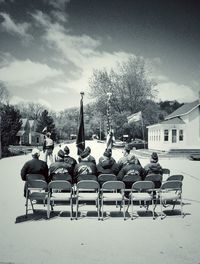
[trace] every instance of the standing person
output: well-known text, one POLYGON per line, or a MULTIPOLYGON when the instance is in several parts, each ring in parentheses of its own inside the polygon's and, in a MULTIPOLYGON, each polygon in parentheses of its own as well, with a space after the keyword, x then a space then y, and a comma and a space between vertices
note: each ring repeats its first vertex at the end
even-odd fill
POLYGON ((113 151, 112 150, 113 144, 115 141, 114 133, 113 130, 110 130, 107 136, 106 142, 107 150, 113 151))
POLYGON ((118 166, 116 162, 112 156, 112 153, 106 149, 104 152, 102 157, 100 157, 99 162, 97 165, 97 173, 98 175, 103 174, 113 174, 117 175, 117 174, 119 170, 118 166))
MULTIPOLYGON (((30 174, 34 174, 39 175, 38 178, 39 179, 44 180, 47 182, 49 181, 48 174, 48 170, 47 163, 41 160, 39 160, 40 153, 39 149, 35 148, 32 151, 32 160, 27 161, 24 165, 21 170, 21 177, 23 181, 26 181, 27 179, 27 175, 30 174)), ((25 185, 24 187, 26 187, 26 183, 25 185)), ((25 192, 25 188, 24 189, 25 192)))
POLYGON ((161 174, 162 176, 162 168, 158 161, 158 156, 156 152, 153 152, 151 155, 150 159, 150 163, 149 163, 144 167, 145 175, 152 174, 152 173, 155 174, 161 174))
POLYGON ((65 180, 71 182, 72 182, 72 177, 73 169, 72 169, 70 164, 67 164, 64 160, 65 155, 63 150, 60 149, 57 154, 57 160, 54 162, 50 164, 49 169, 49 180, 65 180))
POLYGON ((53 156, 54 142, 51 138, 51 133, 49 132, 47 132, 46 137, 44 141, 43 148, 43 153, 44 151, 45 159, 44 157, 46 164, 48 159, 49 157, 49 159, 52 164, 53 160, 53 156))

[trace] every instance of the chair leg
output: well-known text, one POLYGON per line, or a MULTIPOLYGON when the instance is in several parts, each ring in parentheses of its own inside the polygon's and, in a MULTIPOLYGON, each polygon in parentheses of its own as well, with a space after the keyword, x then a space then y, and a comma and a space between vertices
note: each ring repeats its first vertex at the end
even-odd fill
POLYGON ((78 218, 78 198, 77 196, 76 203, 76 221, 78 218))
POLYGON ((97 198, 97 204, 98 216, 98 220, 100 220, 99 205, 99 198, 97 198))
POLYGON ((131 220, 133 220, 133 200, 131 195, 131 220))
POLYGON ((49 220, 50 216, 50 197, 48 195, 47 202, 47 217, 49 220))
POLYGON ((28 210, 28 192, 26 192, 26 205, 25 203, 26 209, 26 216, 27 218, 28 210))
POLYGON ((123 212, 124 220, 126 220, 125 213, 125 200, 123 198, 123 212))
POLYGON ((70 203, 70 208, 71 206, 70 215, 70 219, 73 220, 73 207, 72 198, 71 196, 70 203))
POLYGON ((103 222, 104 218, 104 212, 103 203, 103 199, 102 197, 101 204, 101 209, 102 219, 101 219, 103 222))

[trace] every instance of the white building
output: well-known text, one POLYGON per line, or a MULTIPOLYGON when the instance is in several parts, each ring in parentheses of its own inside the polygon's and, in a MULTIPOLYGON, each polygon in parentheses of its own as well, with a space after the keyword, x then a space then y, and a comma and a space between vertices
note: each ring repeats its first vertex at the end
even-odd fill
POLYGON ((200 100, 193 101, 195 102, 185 104, 169 115, 165 119, 165 120, 160 123, 148 126, 148 148, 154 150, 160 150, 167 151, 177 149, 200 149, 200 100))

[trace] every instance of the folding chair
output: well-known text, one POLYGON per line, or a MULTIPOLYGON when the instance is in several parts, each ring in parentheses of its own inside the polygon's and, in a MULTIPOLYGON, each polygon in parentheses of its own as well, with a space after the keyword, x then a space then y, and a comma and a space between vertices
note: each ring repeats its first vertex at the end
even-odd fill
POLYGON ((123 214, 124 220, 126 220, 125 215, 125 204, 124 195, 125 185, 123 182, 119 181, 109 181, 104 183, 103 184, 101 190, 101 210, 102 220, 104 219, 103 214, 104 216, 104 202, 110 201, 114 201, 116 202, 120 201, 121 203, 120 208, 120 212, 122 207, 123 207, 123 214))
POLYGON ((184 176, 179 174, 175 175, 172 175, 168 177, 166 181, 170 181, 174 180, 183 181, 184 176))
POLYGON ((168 178, 170 175, 170 169, 166 168, 162 168, 163 181, 164 180, 165 180, 167 176, 168 178))
POLYGON ((109 181, 117 181, 117 176, 113 174, 100 174, 98 177, 98 181, 100 185, 101 188, 103 184, 103 183, 109 181))
POLYGON ((165 208, 170 204, 167 204, 167 202, 171 202, 173 203, 172 212, 174 209, 177 201, 181 202, 180 203, 181 209, 180 208, 181 214, 181 216, 183 216, 182 203, 182 181, 172 180, 171 180, 163 183, 159 191, 158 195, 160 200, 161 212, 161 219, 163 219, 166 215, 163 211, 163 207, 165 208))
POLYGON ((48 185, 45 180, 33 179, 28 178, 26 182, 26 205, 25 203, 26 209, 26 216, 27 218, 28 210, 28 201, 30 201, 33 212, 35 211, 33 204, 33 201, 40 202, 42 201, 45 207, 45 203, 48 195, 47 192, 48 185))
POLYGON ((89 201, 94 201, 97 208, 98 217, 98 221, 100 219, 99 208, 99 193, 100 187, 98 182, 97 181, 89 180, 81 180, 83 181, 79 181, 76 186, 76 221, 78 218, 78 214, 79 202, 82 201, 86 201, 91 202, 89 201))
POLYGON ((73 218, 73 200, 72 202, 73 196, 73 189, 71 183, 67 181, 60 180, 56 180, 51 182, 50 182, 48 186, 48 201, 47 214, 47 218, 50 218, 50 214, 53 209, 53 206, 62 202, 69 202, 70 204, 71 209, 70 211, 70 215, 71 221, 73 218), (50 209, 50 205, 51 207, 51 212, 50 209), (63 191, 65 192, 62 192, 63 191))
POLYGON ((160 174, 148 174, 145 179, 145 181, 150 181, 154 182, 155 186, 154 188, 156 189, 160 188, 160 187, 162 183, 162 175, 160 174))
MULTIPOLYGON (((146 211, 148 211, 149 205, 147 202, 151 202, 153 207, 152 213, 153 215, 153 219, 155 219, 154 209, 155 211, 154 204, 154 199, 153 192, 155 185, 152 181, 140 181, 133 183, 130 195, 131 207, 131 220, 133 220, 133 203, 134 201, 138 201, 141 207, 141 203, 144 202, 144 206, 146 206, 146 211)), ((138 217, 138 214, 137 215, 138 217)))
POLYGON ((76 181, 80 182, 78 181, 89 180, 97 181, 97 176, 96 175, 84 174, 80 174, 78 177, 78 180, 76 181))

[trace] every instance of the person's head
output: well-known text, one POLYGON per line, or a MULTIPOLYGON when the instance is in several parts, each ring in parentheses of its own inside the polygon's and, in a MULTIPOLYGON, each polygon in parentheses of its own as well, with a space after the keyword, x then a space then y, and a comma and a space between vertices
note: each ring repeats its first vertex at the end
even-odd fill
POLYGON ((158 161, 158 156, 156 152, 153 152, 151 155, 150 162, 155 163, 159 162, 158 161))
POLYGON ((49 132, 48 131, 46 135, 49 139, 51 137, 51 133, 49 132))
POLYGON ((85 150, 82 151, 80 155, 80 157, 81 159, 85 159, 86 158, 90 155, 91 151, 90 147, 86 147, 85 150))
POLYGON ((128 156, 128 163, 135 163, 136 162, 136 158, 135 155, 130 153, 128 156))
POLYGON ((132 148, 128 145, 125 145, 123 152, 124 155, 128 155, 130 153, 131 149, 132 148))
POLYGON ((33 158, 37 158, 38 159, 40 155, 40 150, 36 148, 33 148, 32 153, 31 154, 33 158))
POLYGON ((63 150, 60 149, 57 154, 57 161, 62 161, 64 159, 64 155, 65 155, 63 150))
POLYGON ((106 149, 103 154, 104 157, 110 158, 112 156, 112 152, 110 150, 106 149))
POLYGON ((66 147, 65 145, 64 150, 64 154, 67 155, 71 152, 70 151, 67 145, 66 147))

